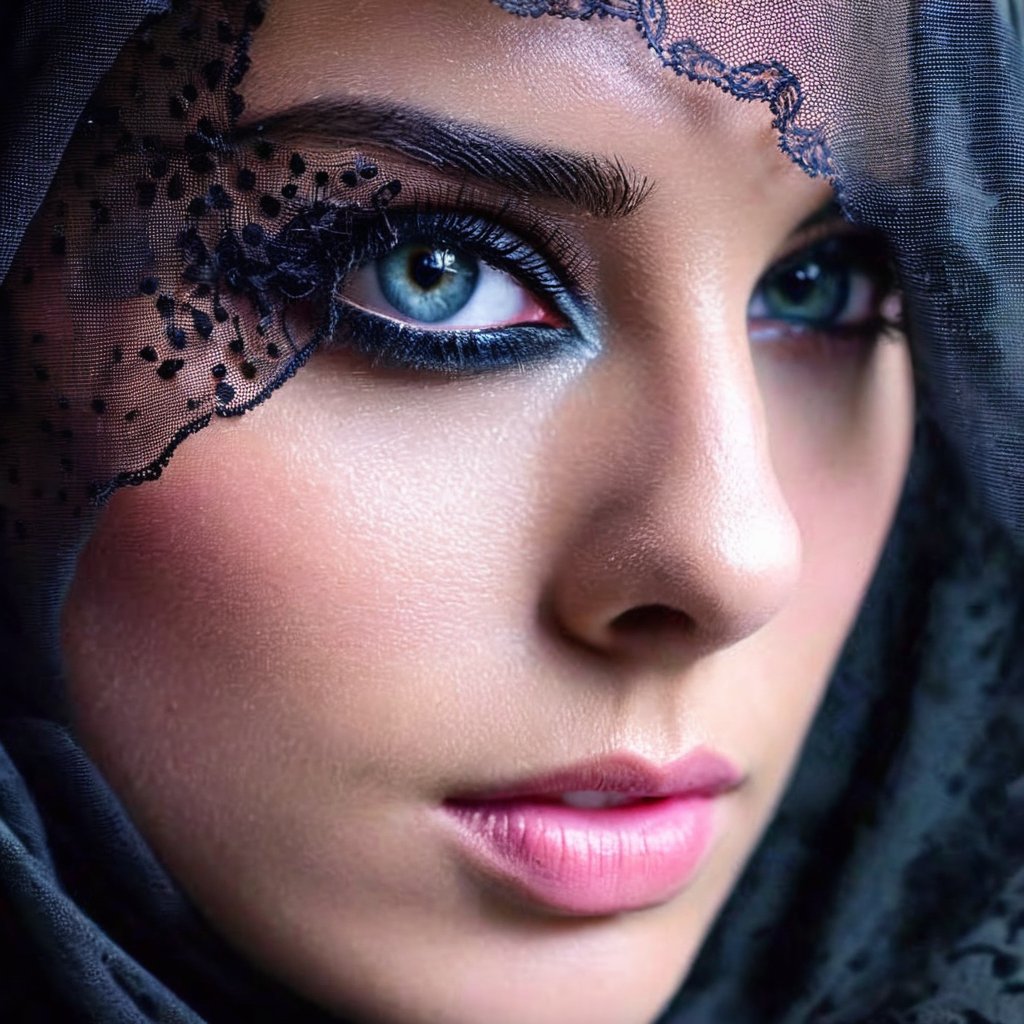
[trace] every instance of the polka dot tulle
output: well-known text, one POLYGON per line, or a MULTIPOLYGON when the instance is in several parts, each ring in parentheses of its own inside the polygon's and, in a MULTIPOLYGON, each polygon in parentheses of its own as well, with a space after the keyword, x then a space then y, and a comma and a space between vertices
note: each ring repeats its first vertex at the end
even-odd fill
POLYGON ((60 505, 76 518, 102 505, 117 488, 157 478, 180 443, 216 418, 241 414, 255 406, 298 369, 335 326, 334 289, 348 269, 349 241, 359 219, 384 209, 402 190, 399 179, 384 180, 379 166, 366 158, 297 152, 251 131, 238 131, 245 114, 243 87, 252 33, 265 17, 260 5, 179 4, 169 17, 152 18, 129 45, 85 111, 56 180, 12 269, 4 306, 11 352, 7 384, 17 418, 6 417, 0 459, 8 481, 1 527, 27 539, 39 520, 39 505, 60 505))

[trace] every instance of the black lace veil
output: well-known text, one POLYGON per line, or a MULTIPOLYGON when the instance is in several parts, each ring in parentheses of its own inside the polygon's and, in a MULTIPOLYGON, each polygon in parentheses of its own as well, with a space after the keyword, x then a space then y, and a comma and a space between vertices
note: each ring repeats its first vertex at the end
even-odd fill
MULTIPOLYGON (((693 974, 665 1015, 665 1024, 1004 1024, 1024 1020, 1024 555, 1024 71, 1019 0, 733 0, 502 0, 499 5, 522 17, 624 20, 670 73, 769 108, 783 150, 809 173, 831 181, 847 216, 887 235, 904 290, 920 407, 913 464, 886 553, 780 810, 709 939, 693 974)), ((154 479, 190 435, 254 407, 290 378, 345 317, 334 297, 358 239, 403 186, 385 167, 292 148, 259 131, 241 132, 250 44, 264 6, 235 0, 36 0, 4 8, 0 101, 0 566, 0 648, 6 668, 0 695, 0 890, 12 907, 7 947, 27 951, 0 962, 0 976, 54 1001, 38 1020, 76 1020, 72 1005, 110 1021, 316 1020, 319 1015, 254 974, 206 930, 162 871, 74 740, 62 691, 56 622, 77 553, 113 491, 154 479)), ((12 982, 0 1004, 25 1012, 12 982)))

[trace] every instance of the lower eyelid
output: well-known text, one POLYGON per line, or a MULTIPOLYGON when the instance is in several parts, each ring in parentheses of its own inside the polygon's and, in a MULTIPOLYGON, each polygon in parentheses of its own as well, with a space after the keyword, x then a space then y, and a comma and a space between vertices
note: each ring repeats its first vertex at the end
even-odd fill
POLYGON ((553 329, 528 325, 496 331, 421 331, 404 323, 347 304, 341 311, 341 318, 334 334, 327 339, 325 348, 352 348, 369 358, 374 367, 405 372, 450 375, 480 374, 511 369, 523 370, 531 365, 566 356, 593 357, 601 348, 591 339, 582 339, 571 329, 553 329))

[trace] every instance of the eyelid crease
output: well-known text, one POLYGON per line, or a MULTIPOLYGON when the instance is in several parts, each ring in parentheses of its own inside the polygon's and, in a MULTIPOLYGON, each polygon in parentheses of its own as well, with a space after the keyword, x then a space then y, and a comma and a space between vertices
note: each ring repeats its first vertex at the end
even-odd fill
POLYGON ((821 242, 834 238, 864 239, 866 245, 877 244, 880 254, 887 250, 880 236, 849 221, 838 210, 831 212, 827 207, 822 216, 817 216, 805 222, 796 231, 786 242, 784 246, 773 258, 769 266, 784 262, 804 250, 812 247, 821 242))

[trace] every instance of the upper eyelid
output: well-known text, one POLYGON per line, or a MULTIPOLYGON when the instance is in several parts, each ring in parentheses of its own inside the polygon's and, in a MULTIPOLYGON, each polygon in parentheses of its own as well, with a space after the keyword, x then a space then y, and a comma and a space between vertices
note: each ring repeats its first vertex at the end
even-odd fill
MULTIPOLYGON (((409 218, 417 214, 471 216, 492 222, 545 257, 568 284, 585 292, 589 291, 586 283, 594 274, 596 259, 576 226, 576 215, 549 208, 543 199, 527 196, 505 187, 477 179, 468 173, 430 167, 398 154, 379 151, 370 145, 343 151, 340 162, 345 165, 369 162, 379 169, 379 180, 398 180, 404 187, 382 214, 389 218, 409 218)), ((330 161, 339 164, 339 155, 336 151, 330 161)), ((368 209, 367 217, 379 215, 368 209)))
POLYGON ((824 242, 833 239, 846 239, 863 242, 865 246, 878 242, 880 252, 884 252, 884 243, 873 234, 847 220, 838 213, 836 215, 801 227, 787 241, 782 249, 774 255, 766 270, 824 242))

